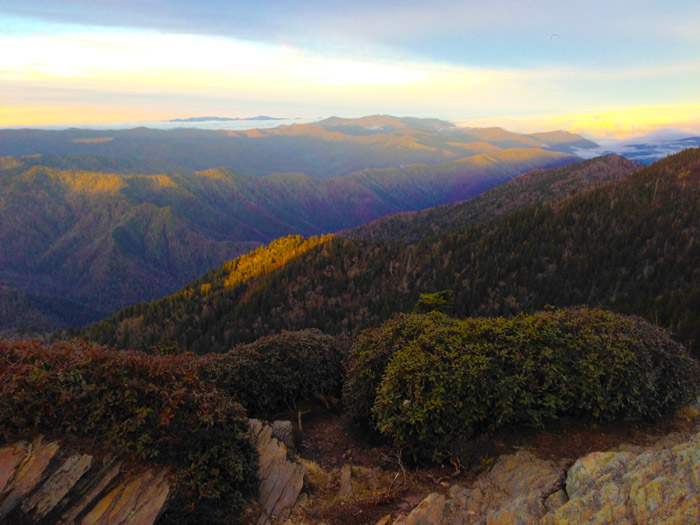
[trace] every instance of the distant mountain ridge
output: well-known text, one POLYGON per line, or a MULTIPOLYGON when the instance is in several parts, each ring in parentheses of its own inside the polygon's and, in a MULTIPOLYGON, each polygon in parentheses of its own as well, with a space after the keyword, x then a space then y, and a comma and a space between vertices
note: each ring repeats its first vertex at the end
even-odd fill
POLYGON ((490 153, 511 148, 532 148, 555 152, 571 153, 573 143, 568 135, 562 143, 556 136, 545 139, 507 132, 499 128, 484 130, 458 128, 448 122, 434 119, 400 118, 382 115, 377 115, 356 119, 331 118, 311 124, 292 124, 269 129, 258 129, 239 131, 218 131, 195 129, 156 130, 145 128, 101 131, 85 129, 71 129, 59 131, 41 130, 0 130, 0 155, 19 156, 42 154, 52 156, 82 155, 143 161, 151 165, 157 164, 170 166, 172 171, 189 172, 221 167, 248 175, 257 176, 281 173, 303 173, 314 178, 333 178, 365 169, 399 168, 414 164, 440 164, 483 153, 490 153))

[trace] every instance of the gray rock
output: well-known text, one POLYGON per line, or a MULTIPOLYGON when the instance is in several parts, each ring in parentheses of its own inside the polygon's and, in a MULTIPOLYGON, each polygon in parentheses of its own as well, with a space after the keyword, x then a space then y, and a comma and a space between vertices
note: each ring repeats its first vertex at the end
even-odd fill
POLYGON ((623 446, 613 451, 592 453, 577 460, 567 473, 562 466, 538 459, 526 452, 501 457, 490 471, 480 476, 471 488, 452 486, 444 503, 435 493, 429 496, 407 516, 401 516, 394 523, 430 523, 422 518, 427 515, 437 523, 449 525, 478 523, 483 524, 511 524, 540 523, 544 525, 594 523, 699 523, 700 509, 700 432, 688 440, 677 434, 667 435, 651 447, 623 446), (560 489, 565 476, 565 490, 560 489))
POLYGON ((139 475, 129 478, 121 483, 101 499, 83 519, 81 523, 85 525, 94 524, 128 523, 151 524, 155 522, 163 510, 169 491, 167 470, 154 471, 149 469, 139 475))
POLYGON ((21 506, 23 512, 31 515, 33 521, 37 521, 46 516, 68 493, 91 466, 93 459, 90 455, 73 454, 67 458, 59 468, 42 484, 41 488, 30 497, 24 500, 21 506))
POLYGON ((30 444, 25 441, 21 441, 7 447, 0 448, 0 502, 2 502, 8 491, 11 487, 11 482, 14 478, 15 473, 18 467, 25 461, 29 454, 30 444))
POLYGON ((444 522, 445 496, 437 493, 432 493, 414 508, 408 516, 401 516, 394 521, 394 525, 432 525, 444 522))
POLYGON ((434 493, 420 503, 407 517, 396 520, 394 524, 437 523, 450 525, 480 523, 497 524, 534 523, 547 512, 543 502, 553 493, 558 491, 563 479, 563 469, 552 462, 541 460, 528 452, 519 452, 515 455, 501 456, 490 471, 480 476, 471 488, 465 488, 458 485, 451 487, 447 499, 434 493), (431 518, 437 521, 420 521, 431 518), (412 521, 415 512, 416 521, 412 521))
POLYGON ((700 433, 685 442, 676 435, 668 436, 653 446, 637 454, 629 451, 598 453, 593 453, 579 459, 572 467, 567 476, 567 491, 571 497, 570 501, 542 519, 543 524, 606 522, 623 523, 697 523, 700 515, 700 497, 697 490, 700 485, 700 433))
POLYGON ((101 463, 97 465, 93 464, 93 470, 88 476, 84 476, 76 486, 74 491, 79 497, 69 506, 61 511, 63 512, 61 519, 62 523, 73 523, 77 517, 86 509, 92 505, 109 484, 119 476, 121 468, 122 462, 112 457, 105 457, 101 463))
MULTIPOLYGON (((43 482, 49 464, 60 448, 57 443, 43 443, 43 437, 38 437, 31 446, 26 448, 27 454, 23 460, 13 471, 11 477, 6 483, 4 498, 0 507, 0 519, 4 518, 33 490, 43 482)), ((11 451, 11 457, 16 457, 15 453, 11 451)), ((9 462, 14 461, 10 458, 9 462)))
POLYGON ((294 450, 294 435, 292 423, 289 421, 279 420, 272 423, 272 435, 279 441, 285 444, 288 450, 294 450))
POLYGON ((568 499, 566 492, 563 490, 558 490, 548 496, 544 503, 545 509, 549 513, 554 511, 566 503, 568 499))

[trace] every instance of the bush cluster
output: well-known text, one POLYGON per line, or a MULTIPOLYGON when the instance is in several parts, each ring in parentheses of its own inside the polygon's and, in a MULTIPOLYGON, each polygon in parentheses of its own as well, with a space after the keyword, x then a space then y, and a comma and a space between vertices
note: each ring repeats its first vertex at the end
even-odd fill
POLYGON ((296 332, 286 332, 262 338, 251 344, 237 346, 226 354, 210 354, 201 358, 201 375, 224 393, 234 398, 245 407, 251 417, 266 416, 295 407, 297 403, 318 398, 339 397, 342 386, 344 352, 333 338, 316 329, 309 329, 296 332))
POLYGON ((621 416, 636 418, 658 415, 697 395, 700 370, 696 361, 663 330, 637 317, 626 317, 599 309, 571 308, 517 316, 511 319, 491 318, 452 319, 438 312, 396 316, 379 328, 366 331, 359 337, 350 352, 344 398, 348 410, 354 422, 374 428, 419 459, 439 460, 448 452, 450 443, 469 438, 479 432, 489 432, 508 424, 541 425, 544 421, 566 414, 592 417, 603 420, 621 416))
MULTIPOLYGON (((69 434, 102 439, 124 452, 163 464, 175 465, 178 500, 181 504, 180 519, 195 516, 198 523, 227 523, 242 513, 257 487, 257 453, 243 408, 229 397, 222 395, 198 377, 199 363, 194 355, 155 356, 142 353, 117 351, 80 341, 62 342, 48 345, 35 341, 0 340, 0 431, 15 434, 38 432, 53 436, 69 434)), ((171 514, 179 515, 176 508, 171 514)))

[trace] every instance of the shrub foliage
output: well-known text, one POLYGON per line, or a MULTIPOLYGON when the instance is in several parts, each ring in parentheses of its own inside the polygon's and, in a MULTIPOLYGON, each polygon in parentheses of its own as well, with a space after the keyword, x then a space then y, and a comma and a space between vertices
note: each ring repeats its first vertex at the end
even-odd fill
POLYGON ((221 391, 234 398, 243 405, 251 416, 263 416, 294 407, 297 403, 318 398, 339 397, 343 376, 342 362, 345 356, 334 338, 314 328, 297 332, 287 332, 262 338, 251 344, 238 346, 225 354, 212 354, 202 357, 202 376, 212 383, 221 391))
POLYGON ((137 352, 121 352, 76 340, 48 345, 35 341, 0 340, 0 432, 18 434, 30 431, 56 436, 68 434, 103 439, 124 452, 146 459, 176 467, 176 481, 183 520, 196 517, 198 523, 227 523, 242 512, 257 486, 257 455, 243 407, 198 378, 199 363, 193 355, 152 356, 137 352))
POLYGON ((697 395, 700 370, 697 362, 663 330, 637 317, 626 317, 599 309, 571 308, 517 316, 511 319, 487 318, 452 319, 438 312, 396 316, 379 328, 363 332, 350 351, 344 397, 349 413, 356 423, 372 427, 418 458, 438 460, 447 453, 450 443, 509 424, 541 425, 545 420, 564 415, 589 416, 603 420, 621 416, 636 418, 658 415, 697 395))

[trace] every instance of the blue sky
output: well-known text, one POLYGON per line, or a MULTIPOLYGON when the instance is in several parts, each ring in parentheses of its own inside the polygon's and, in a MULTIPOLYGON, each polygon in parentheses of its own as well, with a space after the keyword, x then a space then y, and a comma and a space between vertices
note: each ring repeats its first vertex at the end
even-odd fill
POLYGON ((263 113, 302 117, 380 113, 438 117, 460 122, 540 129, 555 126, 592 129, 601 123, 600 133, 627 133, 674 125, 695 126, 700 120, 700 1, 439 1, 435 2, 299 1, 223 2, 105 0, 19 1, 0 0, 0 46, 13 52, 0 54, 0 125, 70 122, 90 122, 178 117, 215 113, 232 117, 263 113))

